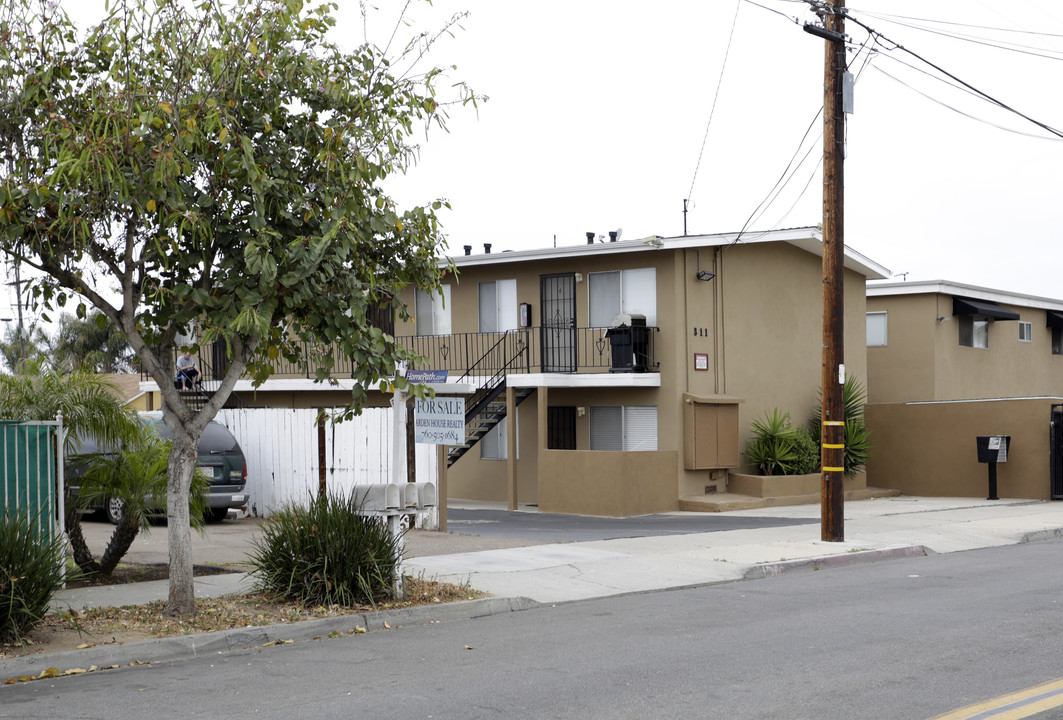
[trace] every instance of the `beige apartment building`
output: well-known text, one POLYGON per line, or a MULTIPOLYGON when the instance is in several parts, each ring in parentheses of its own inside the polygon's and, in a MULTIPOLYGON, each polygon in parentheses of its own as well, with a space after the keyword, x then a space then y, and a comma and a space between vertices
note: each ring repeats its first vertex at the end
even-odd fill
POLYGON ((871 283, 867 290, 867 351, 869 399, 866 416, 873 433, 874 450, 868 468, 869 479, 889 478, 889 485, 909 495, 987 496, 988 465, 978 462, 977 437, 1011 436, 1007 460, 997 465, 999 497, 1046 498, 1063 496, 1059 467, 1059 408, 1063 395, 1063 301, 944 281, 871 283))
MULTIPOLYGON (((427 359, 425 369, 448 370, 450 381, 473 382, 479 390, 466 404, 475 443, 448 453, 447 497, 537 504, 542 511, 619 516, 677 510, 681 500, 727 491, 729 473, 744 466, 743 448, 753 421, 775 407, 792 414, 796 424, 803 423, 817 399, 821 375, 822 237, 815 227, 738 236, 732 234, 596 241, 581 246, 468 254, 454 258, 457 272, 434 298, 420 292, 405 299, 414 309, 414 323, 395 332, 427 359)), ((866 379, 865 280, 889 277, 886 269, 849 249, 845 259, 846 364, 849 372, 866 379)))

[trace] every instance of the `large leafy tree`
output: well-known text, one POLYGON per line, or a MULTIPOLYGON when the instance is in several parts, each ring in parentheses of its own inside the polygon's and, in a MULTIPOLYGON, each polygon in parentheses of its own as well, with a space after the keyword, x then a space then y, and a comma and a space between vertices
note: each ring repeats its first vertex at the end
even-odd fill
MULTIPOLYGON (((439 71, 418 72, 418 61, 431 38, 420 37, 393 59, 369 43, 346 51, 329 39, 334 4, 307 9, 300 0, 126 0, 82 38, 55 3, 7 0, 0 11, 0 245, 13 259, 41 272, 32 285, 37 298, 48 306, 62 306, 70 299, 96 308, 118 327, 163 394, 165 421, 173 437, 167 495, 171 614, 195 613, 188 498, 200 435, 243 374, 263 382, 280 356, 292 359, 300 347, 310 347, 320 380, 329 380, 337 356, 353 361, 355 385, 347 412, 354 413, 364 404, 366 388, 395 374, 396 364, 413 358, 367 320, 367 309, 388 302, 403 319, 409 315, 399 299, 402 287, 437 288, 442 239, 435 214, 441 203, 399 210, 380 185, 389 174, 406 170, 413 158, 412 134, 446 118, 435 94, 439 71), (198 411, 186 404, 172 385, 178 335, 193 333, 200 343, 223 340, 230 364, 213 397, 198 411)), ((455 100, 471 100, 462 88, 455 100)))

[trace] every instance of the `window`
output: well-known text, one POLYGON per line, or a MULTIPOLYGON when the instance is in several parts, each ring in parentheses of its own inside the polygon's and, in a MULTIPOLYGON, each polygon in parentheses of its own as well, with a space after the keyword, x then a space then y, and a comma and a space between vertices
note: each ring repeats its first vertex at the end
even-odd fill
POLYGON ((656 279, 655 267, 618 271, 589 273, 589 306, 591 327, 612 327, 617 315, 622 313, 644 315, 648 326, 656 326, 656 279))
POLYGON ((866 315, 866 345, 869 347, 887 345, 887 312, 868 312, 866 315))
POLYGON ((518 328, 518 313, 516 279, 480 282, 478 287, 479 303, 479 332, 492 332, 509 330, 518 328))
POLYGON ((451 289, 449 283, 441 286, 440 291, 430 294, 419 289, 416 294, 415 318, 416 332, 417 336, 440 335, 449 335, 451 331, 451 315, 450 311, 451 289))
POLYGON ((1057 327, 1052 327, 1052 354, 1057 355, 1063 355, 1063 328, 1057 327))
POLYGON ((988 348, 988 331, 989 321, 985 316, 969 315, 958 316, 959 334, 959 344, 964 347, 983 348, 988 348))
POLYGON ((1018 324, 1019 341, 1024 342, 1032 342, 1032 323, 1020 321, 1018 324))
POLYGON ((590 406, 590 449, 604 451, 657 451, 657 406, 590 406))
MULTIPOLYGON (((481 452, 481 459, 488 460, 508 460, 508 451, 507 418, 502 418, 498 424, 484 435, 480 442, 481 452)), ((517 459, 519 459, 519 409, 516 416, 518 434, 517 445, 517 459)))

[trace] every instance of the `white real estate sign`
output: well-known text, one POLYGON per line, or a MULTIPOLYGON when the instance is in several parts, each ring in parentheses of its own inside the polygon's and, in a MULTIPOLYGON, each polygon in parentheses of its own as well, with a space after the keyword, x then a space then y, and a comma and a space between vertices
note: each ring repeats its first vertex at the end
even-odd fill
POLYGON ((437 397, 432 399, 415 398, 414 415, 414 437, 416 443, 436 444, 456 446, 465 444, 465 398, 445 397, 437 397))

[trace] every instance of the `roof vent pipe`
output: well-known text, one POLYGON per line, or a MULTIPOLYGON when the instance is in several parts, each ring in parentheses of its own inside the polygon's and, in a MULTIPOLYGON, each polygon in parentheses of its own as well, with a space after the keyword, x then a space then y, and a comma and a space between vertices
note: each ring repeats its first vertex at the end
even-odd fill
POLYGON ((591 246, 594 242, 594 237, 595 233, 593 232, 587 232, 586 234, 587 240, 587 244, 591 246))
POLYGON ((609 231, 609 234, 610 242, 617 242, 618 238, 618 231, 609 231))
POLYGON ((467 256, 471 255, 472 247, 472 245, 465 245, 463 246, 464 250, 464 254, 467 256))
POLYGON ((484 250, 485 254, 490 254, 492 245, 491 243, 484 243, 484 250))

